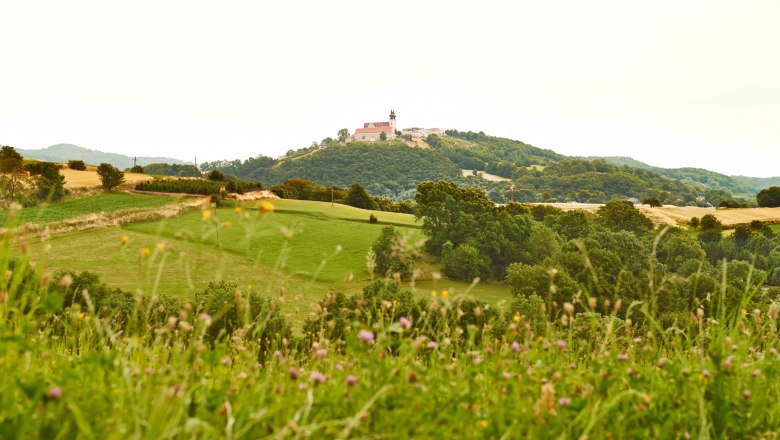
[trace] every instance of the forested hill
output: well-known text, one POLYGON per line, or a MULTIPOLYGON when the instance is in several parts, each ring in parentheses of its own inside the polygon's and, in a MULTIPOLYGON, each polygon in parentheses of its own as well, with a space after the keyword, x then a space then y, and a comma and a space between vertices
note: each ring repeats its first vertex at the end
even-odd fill
POLYGON ((218 169, 235 177, 257 179, 268 185, 280 184, 291 178, 309 179, 321 185, 346 187, 356 182, 362 184, 373 195, 392 198, 411 199, 418 184, 426 180, 449 180, 464 186, 483 188, 495 202, 517 201, 532 202, 548 201, 600 203, 616 199, 656 197, 663 203, 680 204, 718 205, 724 201, 733 201, 731 194, 723 190, 707 188, 700 184, 682 182, 648 170, 610 164, 606 162, 571 158, 517 141, 478 133, 449 130, 445 136, 429 135, 423 148, 413 147, 400 140, 384 142, 357 142, 345 144, 327 138, 321 145, 289 152, 284 158, 276 159, 261 156, 245 160, 220 161, 203 164, 202 170, 218 169), (515 180, 516 188, 512 190, 507 182, 490 182, 481 178, 461 176, 462 169, 479 170, 515 180))
MULTIPOLYGON (((98 165, 102 163, 108 163, 118 168, 123 169, 129 168, 133 166, 134 162, 133 158, 125 155, 94 150, 89 149, 70 144, 58 144, 41 149, 17 149, 17 151, 25 157, 33 159, 54 162, 66 163, 70 160, 82 160, 86 163, 92 165, 98 165)), ((154 163, 183 164, 187 164, 188 162, 176 159, 165 157, 137 157, 137 164, 143 166, 154 163)))
POLYGON ((736 197, 748 198, 753 199, 759 191, 772 186, 780 185, 780 177, 762 178, 757 178, 741 176, 730 176, 704 169, 687 167, 681 168, 666 168, 656 167, 628 157, 609 157, 591 156, 584 159, 593 161, 600 159, 612 164, 622 165, 649 170, 657 174, 681 181, 695 186, 699 185, 707 189, 718 189, 730 192, 736 197))

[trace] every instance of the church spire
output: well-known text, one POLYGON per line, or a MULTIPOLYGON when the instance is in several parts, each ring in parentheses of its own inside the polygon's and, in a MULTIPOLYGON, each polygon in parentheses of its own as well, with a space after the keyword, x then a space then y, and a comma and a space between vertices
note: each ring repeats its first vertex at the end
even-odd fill
POLYGON ((395 120, 396 118, 396 116, 394 110, 391 109, 390 116, 390 120, 395 120))

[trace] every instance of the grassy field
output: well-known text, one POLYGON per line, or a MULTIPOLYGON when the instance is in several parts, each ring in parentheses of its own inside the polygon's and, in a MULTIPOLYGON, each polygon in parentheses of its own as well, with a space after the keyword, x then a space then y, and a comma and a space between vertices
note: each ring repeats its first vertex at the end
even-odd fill
MULTIPOLYGON (((557 310, 549 320, 539 306, 518 313, 464 314, 457 298, 431 298, 415 316, 400 314, 381 291, 371 304, 333 310, 350 318, 340 333, 330 333, 328 322, 315 332, 296 331, 277 320, 268 323, 268 309, 255 320, 234 316, 231 334, 218 337, 226 319, 218 310, 207 314, 185 307, 167 310, 162 305, 144 306, 140 295, 124 310, 134 310, 128 322, 116 321, 111 313, 98 313, 84 301, 63 310, 64 279, 42 280, 39 272, 22 280, 26 268, 18 263, 0 283, 0 438, 161 438, 238 439, 375 438, 379 439, 438 438, 500 439, 527 438, 699 438, 777 438, 780 407, 779 339, 776 303, 747 313, 733 310, 697 308, 697 314, 663 330, 652 315, 635 314, 633 322, 622 318, 615 307, 598 302, 581 314, 557 310)), ((215 308, 241 304, 241 299, 231 291, 215 308)), ((0 271, 8 271, 7 260, 0 250, 0 271)))
MULTIPOLYGON (((41 207, 24 208, 19 211, 18 223, 45 223, 59 221, 92 213, 103 212, 112 212, 133 209, 158 207, 175 202, 179 198, 167 196, 133 194, 120 192, 101 194, 69 200, 41 207)), ((8 210, 1 210, 0 215, 0 225, 4 226, 8 220, 8 210)))
MULTIPOLYGON (((377 225, 367 221, 370 212, 343 205, 309 201, 275 200, 275 213, 260 216, 255 204, 247 203, 239 213, 233 208, 220 208, 207 214, 197 210, 167 220, 127 224, 119 228, 108 228, 56 235, 46 243, 32 242, 29 247, 32 256, 54 272, 65 269, 96 272, 110 285, 131 291, 139 290, 190 298, 212 281, 240 280, 244 289, 275 297, 285 292, 285 311, 297 320, 308 313, 310 305, 332 291, 357 293, 373 276, 367 271, 366 254, 386 224, 392 224, 414 240, 422 239, 422 233, 412 215, 381 212, 372 212, 380 219, 377 225), (346 282, 347 273, 353 275, 352 282, 346 282)), ((471 296, 493 303, 510 299, 507 287, 501 284, 480 284, 470 289, 470 284, 443 279, 433 282, 429 266, 415 283, 405 283, 405 287, 420 295, 430 296, 432 291, 446 290, 454 295, 469 290, 471 296)))

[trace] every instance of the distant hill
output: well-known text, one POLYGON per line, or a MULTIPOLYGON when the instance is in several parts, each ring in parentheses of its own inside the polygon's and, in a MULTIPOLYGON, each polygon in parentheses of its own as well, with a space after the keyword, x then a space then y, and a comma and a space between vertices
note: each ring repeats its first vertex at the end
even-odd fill
POLYGON ((730 176, 704 169, 690 167, 673 169, 656 167, 628 157, 612 157, 590 156, 583 159, 592 161, 600 159, 612 164, 648 170, 660 175, 694 185, 699 185, 706 189, 727 191, 738 197, 749 199, 754 198, 758 192, 771 186, 780 185, 780 177, 759 178, 740 176, 730 176))
MULTIPOLYGON (((125 155, 114 153, 109 153, 85 148, 70 144, 58 144, 41 149, 16 149, 23 157, 45 161, 66 163, 70 160, 83 160, 86 164, 97 165, 104 163, 109 163, 120 169, 124 169, 132 167, 134 163, 133 158, 125 155)), ((137 157, 137 164, 143 166, 153 163, 184 164, 190 164, 192 163, 177 159, 166 157, 137 157)))
POLYGON ((483 189, 496 202, 503 203, 508 201, 535 202, 545 201, 602 203, 614 199, 657 197, 664 203, 683 205, 689 204, 714 205, 733 198, 727 191, 706 189, 700 184, 687 183, 663 176, 650 170, 614 165, 606 162, 571 158, 515 140, 489 136, 483 133, 448 131, 446 136, 431 135, 425 140, 429 148, 412 147, 398 140, 385 142, 355 142, 344 145, 337 142, 329 143, 325 148, 313 147, 291 152, 281 160, 260 156, 246 160, 220 161, 203 164, 202 170, 217 169, 238 177, 257 179, 270 186, 281 183, 291 178, 304 178, 325 186, 334 185, 346 188, 355 182, 362 184, 371 194, 384 197, 406 199, 413 197, 418 184, 426 180, 448 180, 463 186, 483 189), (478 170, 514 180, 516 186, 513 190, 507 182, 492 182, 479 178, 462 176, 462 169, 478 170))

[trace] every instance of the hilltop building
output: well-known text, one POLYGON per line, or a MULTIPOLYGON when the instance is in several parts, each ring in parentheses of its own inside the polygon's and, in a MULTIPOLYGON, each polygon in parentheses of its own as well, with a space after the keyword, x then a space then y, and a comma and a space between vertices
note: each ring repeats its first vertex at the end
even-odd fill
POLYGON ((396 126, 396 116, 394 110, 391 110, 389 117, 389 121, 385 122, 365 122, 362 128, 357 128, 352 138, 357 141, 376 141, 380 140, 381 134, 384 133, 388 141, 396 137, 397 124, 396 126))
POLYGON ((433 134, 440 136, 445 135, 444 131, 438 128, 409 128, 407 129, 403 129, 402 134, 405 135, 411 136, 412 139, 426 138, 428 135, 433 134))

